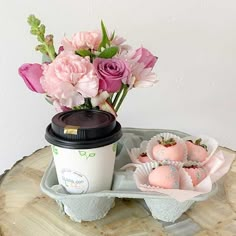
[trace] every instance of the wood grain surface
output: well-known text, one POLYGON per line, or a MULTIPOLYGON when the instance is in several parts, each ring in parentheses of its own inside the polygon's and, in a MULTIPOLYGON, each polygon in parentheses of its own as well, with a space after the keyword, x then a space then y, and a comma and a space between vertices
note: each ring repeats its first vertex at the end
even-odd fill
MULTIPOLYGON (((220 235, 225 236, 236 235, 236 162, 235 160, 230 171, 219 183, 219 190, 217 194, 206 201, 196 203, 174 223, 166 223, 153 219, 149 212, 140 200, 116 199, 115 207, 111 209, 106 217, 98 221, 78 223, 71 221, 68 216, 62 215, 56 202, 42 193, 39 186, 43 174, 51 160, 51 151, 49 147, 46 147, 37 151, 30 156, 24 158, 16 163, 11 170, 7 171, 1 178, 0 183, 0 235, 9 236, 45 236, 49 235, 56 236, 68 235, 85 236, 146 236, 169 235, 180 235, 182 236, 195 235, 201 236, 206 235, 220 235)), ((226 152, 234 153, 233 151, 226 149, 222 150, 226 152)))

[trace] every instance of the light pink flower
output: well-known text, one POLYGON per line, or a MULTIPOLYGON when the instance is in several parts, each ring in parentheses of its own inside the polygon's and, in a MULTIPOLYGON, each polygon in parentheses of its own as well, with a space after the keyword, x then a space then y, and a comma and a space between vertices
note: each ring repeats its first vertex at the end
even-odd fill
POLYGON ((158 82, 156 75, 152 70, 154 68, 148 67, 146 67, 145 63, 141 62, 141 64, 139 61, 141 57, 141 54, 137 55, 136 52, 137 51, 131 51, 127 52, 123 51, 118 57, 119 58, 126 61, 130 68, 131 72, 131 76, 128 78, 127 83, 128 84, 130 89, 133 87, 150 87, 154 85, 154 84, 158 82))
POLYGON ((136 63, 136 64, 132 66, 132 74, 133 76, 129 79, 128 83, 130 87, 151 87, 156 83, 158 82, 156 75, 153 71, 152 73, 152 68, 144 68, 144 65, 139 63, 136 63))
POLYGON ((150 51, 145 48, 141 47, 142 48, 137 49, 135 54, 134 57, 134 58, 138 58, 138 62, 144 64, 144 68, 153 68, 157 60, 157 56, 156 58, 150 51))
POLYGON ((111 44, 115 46, 119 46, 125 42, 126 40, 123 38, 116 35, 113 39, 112 38, 111 44))
POLYGON ((130 75, 130 70, 128 64, 123 60, 115 58, 109 59, 96 58, 94 61, 94 65, 97 75, 99 79, 99 90, 103 91, 112 92, 110 93, 116 92, 121 88, 122 82, 126 83, 130 75))
POLYGON ((64 50, 70 51, 74 51, 82 49, 88 49, 97 50, 99 46, 102 39, 102 35, 100 31, 90 31, 88 32, 79 32, 73 35, 71 40, 67 39, 69 38, 64 38, 61 42, 64 48, 64 50))
POLYGON ((89 60, 81 57, 71 52, 62 51, 56 58, 52 63, 44 66, 44 72, 41 81, 42 86, 53 101, 57 100, 61 106, 72 108, 75 106, 78 106, 84 103, 84 98, 89 97, 95 97, 98 92, 98 84, 99 82, 95 72, 93 64, 91 64, 89 60))
POLYGON ((123 38, 116 35, 112 41, 111 42, 111 46, 117 46, 119 49, 119 53, 124 52, 122 51, 126 51, 126 52, 130 50, 131 48, 131 46, 127 44, 124 44, 125 41, 127 41, 123 38))
POLYGON ((42 69, 42 65, 36 63, 34 64, 25 63, 27 64, 23 64, 18 70, 19 75, 23 78, 24 81, 28 88, 34 92, 41 93, 45 93, 45 92, 40 83, 40 79, 42 76, 43 71, 42 69))

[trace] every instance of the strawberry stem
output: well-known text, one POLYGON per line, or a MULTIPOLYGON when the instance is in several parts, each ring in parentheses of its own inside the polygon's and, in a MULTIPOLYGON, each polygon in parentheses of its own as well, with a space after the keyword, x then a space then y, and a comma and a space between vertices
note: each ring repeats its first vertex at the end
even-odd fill
POLYGON ((170 138, 166 140, 165 140, 163 136, 161 136, 161 140, 158 140, 158 143, 166 147, 168 147, 176 145, 176 142, 174 138, 170 138))

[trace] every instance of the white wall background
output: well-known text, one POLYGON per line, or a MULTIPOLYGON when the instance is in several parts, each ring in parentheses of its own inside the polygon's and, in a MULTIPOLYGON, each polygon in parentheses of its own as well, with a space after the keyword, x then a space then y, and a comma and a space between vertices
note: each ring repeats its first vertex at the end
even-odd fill
POLYGON ((55 41, 59 43, 64 34, 70 35, 81 30, 92 30, 100 27, 100 20, 103 19, 109 30, 115 29, 116 33, 126 38, 128 43, 135 47, 142 45, 149 49, 160 58, 155 69, 161 82, 151 89, 139 89, 131 91, 121 109, 119 113, 119 120, 123 126, 155 128, 165 128, 178 130, 193 134, 207 134, 216 138, 222 146, 236 149, 236 108, 236 2, 232 0, 223 1, 219 0, 127 0, 114 1, 110 0, 49 0, 20 0, 0 0, 0 74, 1 81, 0 104, 1 109, 0 118, 0 173, 9 168, 19 159, 46 145, 44 138, 45 128, 55 113, 53 107, 46 103, 42 95, 30 92, 19 77, 17 70, 20 65, 27 62, 41 62, 41 54, 34 51, 37 41, 29 32, 29 27, 26 21, 28 15, 32 13, 39 17, 46 26, 48 33, 54 33, 55 41))

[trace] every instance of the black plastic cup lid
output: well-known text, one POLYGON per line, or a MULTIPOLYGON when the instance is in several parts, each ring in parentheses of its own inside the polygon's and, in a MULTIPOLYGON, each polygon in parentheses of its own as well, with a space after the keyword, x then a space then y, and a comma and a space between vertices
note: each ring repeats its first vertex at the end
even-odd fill
POLYGON ((63 112, 59 113, 52 118, 52 122, 47 128, 45 137, 48 142, 54 145, 65 148, 74 149, 80 149, 78 148, 86 149, 99 147, 107 145, 116 142, 122 136, 121 127, 112 114, 104 111, 98 110, 72 110, 74 111, 63 112))

